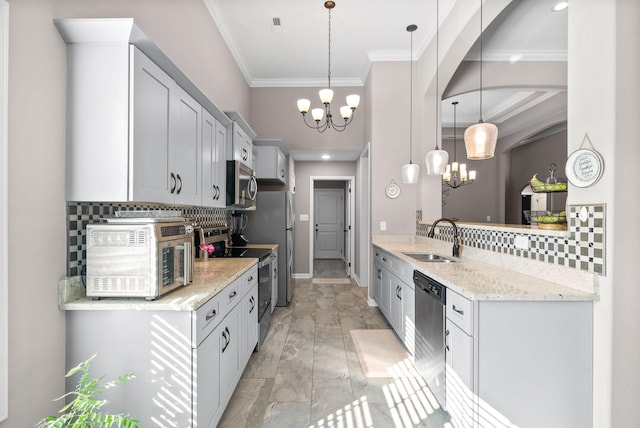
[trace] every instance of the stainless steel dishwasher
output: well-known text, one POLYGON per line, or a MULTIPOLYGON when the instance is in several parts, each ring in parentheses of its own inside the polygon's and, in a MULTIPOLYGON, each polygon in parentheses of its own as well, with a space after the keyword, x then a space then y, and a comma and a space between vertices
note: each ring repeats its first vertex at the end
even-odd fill
POLYGON ((416 367, 437 399, 441 407, 445 407, 445 335, 444 331, 445 321, 446 287, 418 271, 414 271, 413 277, 415 286, 415 322, 416 326, 415 349, 415 361, 416 367))

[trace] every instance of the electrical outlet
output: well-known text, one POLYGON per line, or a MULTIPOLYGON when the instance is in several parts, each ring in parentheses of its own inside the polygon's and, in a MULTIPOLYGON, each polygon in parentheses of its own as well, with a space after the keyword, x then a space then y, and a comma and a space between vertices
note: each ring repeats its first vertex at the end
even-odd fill
POLYGON ((516 248, 524 250, 529 249, 529 237, 524 235, 516 235, 515 237, 515 241, 514 243, 516 248))
POLYGON ((381 221, 380 224, 380 230, 382 231, 386 231, 387 229, 387 225, 386 221, 381 221))

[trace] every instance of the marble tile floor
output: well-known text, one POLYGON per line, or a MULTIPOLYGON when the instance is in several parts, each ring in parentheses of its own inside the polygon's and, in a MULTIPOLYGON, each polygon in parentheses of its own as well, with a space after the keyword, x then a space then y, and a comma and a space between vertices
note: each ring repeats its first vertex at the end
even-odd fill
POLYGON ((390 328, 378 308, 367 306, 367 289, 353 284, 313 284, 310 279, 296 279, 293 300, 289 306, 275 308, 272 326, 259 352, 253 354, 219 424, 219 428, 321 428, 342 427, 365 428, 409 428, 413 427, 452 428, 448 416, 437 404, 424 384, 410 377, 365 378, 349 332, 353 329, 375 329, 390 328))
POLYGON ((346 278, 345 264, 344 260, 338 259, 314 259, 313 264, 313 277, 318 278, 346 278))

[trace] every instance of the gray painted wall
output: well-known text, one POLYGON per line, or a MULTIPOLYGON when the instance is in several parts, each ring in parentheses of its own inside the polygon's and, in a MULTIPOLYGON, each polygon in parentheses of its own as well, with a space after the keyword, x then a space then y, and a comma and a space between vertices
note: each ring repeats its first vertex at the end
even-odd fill
POLYGON ((199 0, 183 0, 179 2, 146 0, 55 0, 21 0, 10 2, 9 75, 8 179, 9 268, 8 277, 9 418, 0 423, 1 428, 32 427, 39 419, 58 410, 61 404, 51 400, 64 394, 65 355, 65 314, 57 309, 58 281, 65 275, 65 150, 66 46, 53 24, 53 18, 98 17, 134 17, 137 23, 222 110, 238 110, 249 120, 249 89, 203 3, 199 0))

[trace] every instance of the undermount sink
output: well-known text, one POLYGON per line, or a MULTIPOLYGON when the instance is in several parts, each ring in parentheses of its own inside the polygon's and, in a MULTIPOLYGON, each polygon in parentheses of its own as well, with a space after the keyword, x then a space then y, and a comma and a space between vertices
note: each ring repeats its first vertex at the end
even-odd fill
POLYGON ((402 253, 412 258, 421 262, 440 262, 445 263, 456 262, 459 260, 449 257, 443 256, 438 254, 430 253, 408 253, 402 253))

